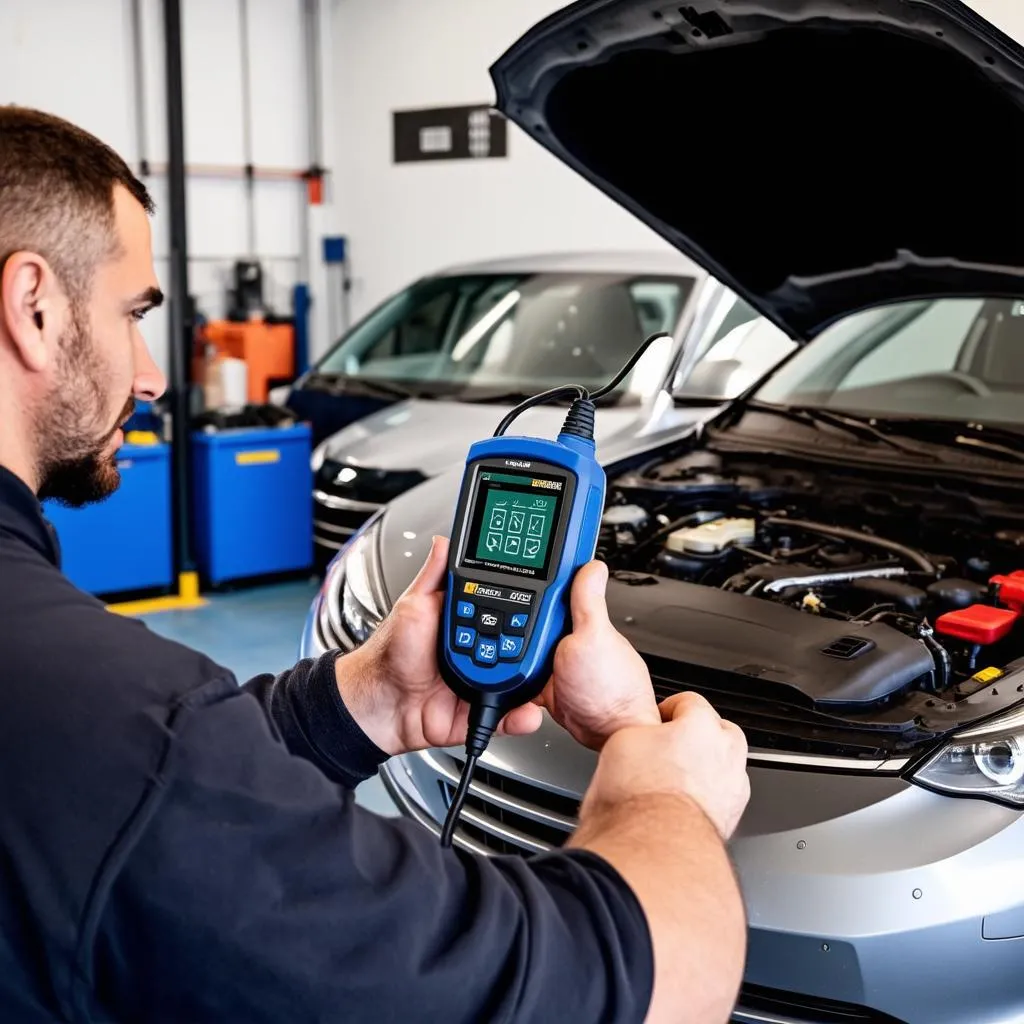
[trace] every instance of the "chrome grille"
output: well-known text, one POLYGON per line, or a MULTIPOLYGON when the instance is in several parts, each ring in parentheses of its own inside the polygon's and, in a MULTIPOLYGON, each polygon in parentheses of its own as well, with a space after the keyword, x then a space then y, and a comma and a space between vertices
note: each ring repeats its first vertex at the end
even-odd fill
POLYGON ((314 540, 317 545, 330 550, 331 555, 341 548, 362 525, 380 508, 380 504, 353 500, 325 492, 318 489, 313 492, 314 503, 314 540))
MULTIPOLYGON (((537 853, 561 846, 575 828, 579 805, 575 798, 533 784, 481 765, 476 770, 461 816, 456 836, 473 848, 501 854, 537 853)), ((445 806, 450 803, 462 771, 463 761, 452 756, 433 751, 423 756, 437 775, 445 806)))
POLYGON ((905 1024, 896 1018, 864 1006, 779 990, 756 985, 742 985, 738 1005, 731 1020, 732 1024, 905 1024))

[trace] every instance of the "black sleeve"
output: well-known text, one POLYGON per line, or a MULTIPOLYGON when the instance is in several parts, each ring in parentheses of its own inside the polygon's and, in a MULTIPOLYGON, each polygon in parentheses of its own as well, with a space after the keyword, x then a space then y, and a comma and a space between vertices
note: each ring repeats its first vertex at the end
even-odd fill
POLYGON ((108 893, 94 933, 79 936, 87 957, 77 970, 93 996, 92 1019, 161 1022, 279 1024, 283 1021, 406 1022, 642 1022, 653 985, 653 959, 645 916, 630 889, 608 864, 583 850, 532 858, 479 858, 440 847, 435 838, 411 821, 379 818, 355 805, 352 791, 333 785, 310 763, 287 754, 252 701, 236 691, 175 719, 173 747, 145 820, 128 828, 139 837, 95 885, 108 893))
POLYGON ((341 652, 330 652, 317 659, 306 659, 276 677, 268 674, 255 677, 241 688, 259 701, 272 725, 291 753, 312 762, 332 781, 352 787, 375 774, 388 755, 377 747, 364 733, 344 704, 336 683, 335 664, 341 652))

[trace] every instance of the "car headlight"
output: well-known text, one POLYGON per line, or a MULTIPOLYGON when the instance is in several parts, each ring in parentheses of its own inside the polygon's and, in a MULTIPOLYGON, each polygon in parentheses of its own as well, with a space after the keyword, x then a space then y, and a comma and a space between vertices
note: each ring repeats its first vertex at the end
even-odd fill
POLYGON ((320 470, 326 457, 328 441, 323 441, 312 452, 310 461, 311 471, 315 474, 320 470))
POLYGON ((381 517, 372 520, 360 531, 331 564, 322 587, 318 620, 321 634, 327 646, 349 648, 364 643, 380 624, 388 612, 388 602, 383 582, 379 548, 381 517))
POLYGON ((915 780, 931 788, 954 795, 987 798, 1017 808, 1024 807, 1024 709, 1019 709, 1005 716, 957 734, 915 773, 915 780))

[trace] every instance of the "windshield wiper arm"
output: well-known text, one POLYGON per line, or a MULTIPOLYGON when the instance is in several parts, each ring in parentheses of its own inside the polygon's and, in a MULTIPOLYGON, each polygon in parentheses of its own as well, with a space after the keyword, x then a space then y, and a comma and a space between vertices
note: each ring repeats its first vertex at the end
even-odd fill
POLYGON ((881 421, 886 429, 915 436, 938 443, 944 443, 970 449, 1013 461, 1024 462, 1024 433, 1001 427, 941 419, 900 418, 888 419, 881 421))
POLYGON ((845 431, 861 438, 875 441, 908 455, 927 458, 933 461, 940 461, 936 453, 922 448, 899 441, 870 423, 860 419, 815 407, 793 406, 777 406, 766 403, 749 402, 746 407, 757 412, 764 412, 816 427, 823 423, 845 431))
POLYGON ((333 382, 336 390, 341 393, 348 392, 363 392, 379 397, 393 398, 401 400, 419 396, 417 392, 397 384, 374 378, 368 378, 345 375, 339 375, 333 382))

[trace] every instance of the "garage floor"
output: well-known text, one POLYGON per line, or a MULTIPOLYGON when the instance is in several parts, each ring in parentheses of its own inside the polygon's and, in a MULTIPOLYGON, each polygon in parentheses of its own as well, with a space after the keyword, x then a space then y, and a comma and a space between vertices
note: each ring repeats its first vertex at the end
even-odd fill
MULTIPOLYGON (((140 617, 154 632, 198 650, 234 672, 240 683, 266 671, 276 673, 294 664, 303 623, 318 584, 310 580, 240 591, 232 594, 210 596, 207 606, 196 610, 163 612, 140 617)), ((363 805, 380 813, 391 814, 396 813, 379 780, 373 779, 357 789, 357 799, 363 805)))

